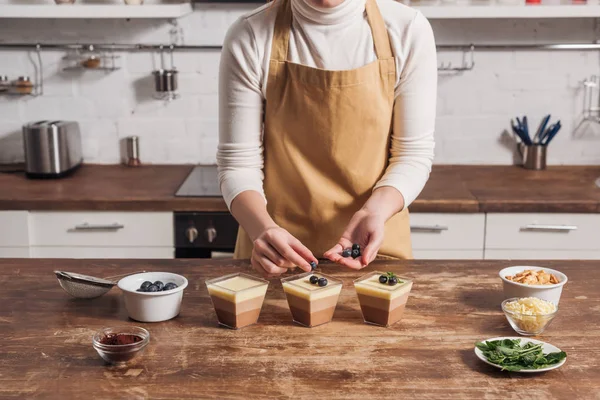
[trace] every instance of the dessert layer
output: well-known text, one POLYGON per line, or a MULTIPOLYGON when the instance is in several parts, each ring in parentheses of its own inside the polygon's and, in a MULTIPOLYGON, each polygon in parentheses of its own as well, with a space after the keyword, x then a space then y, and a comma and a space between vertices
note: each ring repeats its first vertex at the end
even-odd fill
POLYGON ((371 323, 384 326, 388 326, 393 324, 400 320, 405 309, 405 304, 403 304, 390 311, 386 311, 376 308, 365 306, 361 302, 361 309, 365 321, 371 323))
POLYGON ((267 283, 242 276, 237 276, 218 282, 207 285, 210 296, 217 296, 232 302, 241 302, 253 298, 265 295, 267 290, 267 283))
POLYGON ((294 321, 303 325, 310 327, 321 325, 327 323, 331 321, 335 310, 335 306, 323 309, 319 311, 315 312, 307 312, 306 310, 294 307, 290 305, 290 308, 294 321))
POLYGON ((260 314, 260 308, 247 311, 242 313, 236 314, 223 310, 216 308, 215 309, 219 323, 232 328, 242 328, 249 325, 256 323, 260 314))
POLYGON ((354 283, 355 287, 357 293, 375 297, 379 297, 385 299, 394 299, 410 292, 412 286, 412 282, 408 281, 392 286, 380 283, 378 275, 374 275, 364 280, 354 283))
POLYGON ((312 313, 317 312, 324 309, 335 307, 338 301, 339 293, 334 294, 323 298, 309 300, 304 297, 298 296, 294 293, 288 292, 286 296, 289 306, 295 308, 300 309, 308 313, 312 313))
MULTIPOLYGON (((296 296, 305 298, 311 300, 323 298, 335 295, 339 295, 341 291, 342 285, 338 283, 334 283, 330 282, 327 286, 322 287, 315 284, 310 283, 310 278, 313 274, 294 280, 288 281, 282 283, 285 292, 290 293, 296 296)), ((316 274, 317 278, 322 276, 316 274)))
POLYGON ((399 306, 406 304, 408 299, 409 293, 405 293, 401 296, 390 299, 386 299, 369 295, 358 293, 358 297, 360 304, 370 307, 379 309, 385 311, 392 310, 399 306))
POLYGON ((261 309, 263 303, 264 297, 263 295, 239 302, 233 302, 222 298, 218 296, 211 295, 211 299, 214 307, 228 312, 234 314, 238 314, 246 312, 255 309, 261 309))

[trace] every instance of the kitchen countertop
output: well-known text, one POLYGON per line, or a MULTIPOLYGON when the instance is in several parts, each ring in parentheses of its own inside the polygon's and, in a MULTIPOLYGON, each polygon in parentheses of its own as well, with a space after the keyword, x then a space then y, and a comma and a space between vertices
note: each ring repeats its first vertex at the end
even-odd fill
POLYGON ((0 319, 0 398, 93 398, 97 399, 136 398, 226 398, 363 399, 367 398, 490 399, 522 398, 571 399, 596 398, 600 392, 600 319, 596 318, 600 310, 600 261, 529 261, 534 265, 557 268, 568 275, 569 281, 564 288, 558 315, 541 339, 552 343, 568 353, 566 364, 557 370, 533 375, 503 372, 484 363, 475 357, 473 348, 476 341, 504 335, 515 336, 500 309, 502 291, 497 272, 508 264, 501 261, 380 261, 367 268, 393 272, 415 280, 402 321, 389 328, 374 327, 363 323, 352 280, 365 273, 324 265, 322 270, 343 280, 344 285, 332 323, 311 329, 294 325, 279 280, 272 279, 258 324, 237 331, 219 328, 204 281, 224 274, 250 270, 244 261, 154 260, 21 260, 0 260, 0 280, 3 296, 0 319), (106 296, 91 300, 72 300, 59 286, 52 272, 58 265, 64 270, 105 276, 144 269, 168 271, 184 274, 190 283, 184 293, 182 313, 176 319, 161 323, 143 324, 128 320, 118 288, 114 288, 106 296), (92 348, 91 336, 98 329, 119 324, 142 325, 151 332, 151 341, 144 354, 123 367, 106 366, 92 348))
MULTIPOLYGON (((551 167, 545 171, 529 171, 513 166, 445 166, 435 165, 429 181, 419 198, 411 205, 410 210, 416 212, 557 212, 592 213, 600 212, 600 189, 593 182, 600 176, 600 166, 563 166, 551 167)), ((124 211, 228 211, 221 197, 203 198, 175 197, 174 194, 193 166, 148 166, 137 168, 114 166, 85 165, 71 177, 65 179, 36 181, 26 179, 23 174, 0 174, 0 210, 43 210, 88 211, 101 210, 124 211)))

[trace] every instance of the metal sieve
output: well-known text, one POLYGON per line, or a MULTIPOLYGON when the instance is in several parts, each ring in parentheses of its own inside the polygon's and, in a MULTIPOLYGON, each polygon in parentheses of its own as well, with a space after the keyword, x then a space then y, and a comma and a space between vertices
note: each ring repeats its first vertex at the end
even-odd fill
POLYGON ((117 282, 110 279, 126 276, 146 271, 140 271, 112 276, 105 278, 101 278, 64 271, 54 271, 60 285, 67 293, 76 298, 85 298, 89 299, 99 297, 105 294, 112 289, 113 286, 117 285, 117 282))

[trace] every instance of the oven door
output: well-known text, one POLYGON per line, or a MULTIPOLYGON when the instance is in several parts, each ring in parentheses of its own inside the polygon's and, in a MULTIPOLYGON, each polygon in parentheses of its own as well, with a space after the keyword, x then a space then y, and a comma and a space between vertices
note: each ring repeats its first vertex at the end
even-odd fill
POLYGON ((221 258, 232 257, 237 236, 238 227, 238 223, 230 213, 226 212, 176 212, 174 215, 175 237, 175 258, 221 258))

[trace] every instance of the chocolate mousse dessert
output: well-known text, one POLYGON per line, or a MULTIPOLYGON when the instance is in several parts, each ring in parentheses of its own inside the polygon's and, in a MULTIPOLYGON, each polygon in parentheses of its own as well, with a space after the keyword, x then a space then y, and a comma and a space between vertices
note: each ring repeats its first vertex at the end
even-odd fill
POLYGON ((269 282, 265 280, 241 273, 237 273, 206 281, 207 286, 217 317, 219 324, 234 329, 238 329, 256 323, 260 313, 269 282))
POLYGON ((308 272, 282 279, 282 284, 294 322, 308 327, 312 327, 324 324, 330 322, 333 316, 342 287, 341 281, 319 273, 308 272))
POLYGON ((394 273, 388 272, 387 273, 375 271, 364 276, 354 281, 354 285, 357 293, 365 323, 368 323, 383 326, 389 326, 400 320, 404 310, 412 285, 412 281, 404 278, 397 277, 394 273))

